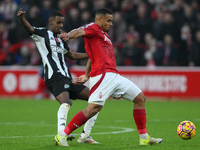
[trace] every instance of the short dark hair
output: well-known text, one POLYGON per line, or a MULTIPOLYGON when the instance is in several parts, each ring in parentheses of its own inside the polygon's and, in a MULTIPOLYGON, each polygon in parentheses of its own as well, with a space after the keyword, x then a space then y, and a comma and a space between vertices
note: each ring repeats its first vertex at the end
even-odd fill
POLYGON ((104 8, 99 8, 101 9, 97 10, 96 15, 102 15, 111 14, 112 16, 112 11, 108 10, 110 9, 104 8))
POLYGON ((61 12, 54 10, 49 13, 49 18, 55 18, 57 16, 63 17, 63 14, 61 12))

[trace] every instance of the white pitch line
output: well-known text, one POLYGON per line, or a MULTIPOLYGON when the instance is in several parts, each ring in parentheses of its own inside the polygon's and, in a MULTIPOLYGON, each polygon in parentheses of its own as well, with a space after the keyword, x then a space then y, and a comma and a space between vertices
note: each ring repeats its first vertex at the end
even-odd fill
MULTIPOLYGON (((43 121, 41 122, 34 123, 26 122, 0 122, 0 125, 20 125, 35 126, 54 126, 57 124, 50 124, 43 121)), ((174 122, 183 120, 187 120, 187 118, 184 119, 183 117, 182 119, 180 118, 178 119, 149 119, 146 121, 151 122, 174 122)), ((112 122, 121 123, 133 122, 133 120, 114 120, 116 121, 112 121, 112 122)), ((98 120, 95 122, 111 122, 110 120, 101 120, 103 121, 98 120)), ((194 118, 196 119, 192 119, 191 121, 195 121, 200 122, 200 118, 194 118)))
MULTIPOLYGON (((122 127, 108 126, 94 126, 97 127, 103 127, 115 129, 121 129, 122 131, 105 132, 93 133, 91 133, 91 135, 95 135, 110 134, 118 134, 122 133, 131 132, 135 131, 136 129, 122 127)), ((20 125, 37 126, 54 126, 57 124, 48 124, 44 122, 40 122, 39 124, 37 123, 21 122, 0 122, 0 125, 20 125)), ((0 139, 5 138, 24 138, 39 137, 37 138, 44 137, 52 137, 56 135, 41 135, 43 136, 37 135, 33 135, 35 136, 12 136, 4 137, 0 137, 0 139)), ((147 121, 152 122, 176 122, 181 120, 181 119, 150 119, 147 121)), ((125 122, 130 122, 130 120, 116 120, 114 121, 119 123, 122 122, 124 123, 125 122)), ((195 118, 197 119, 192 119, 192 121, 196 121, 199 122, 200 120, 199 118, 195 118)), ((110 122, 107 120, 103 121, 97 121, 100 122, 110 122)), ((78 134, 73 134, 76 135, 80 135, 78 134)), ((182 121, 183 120, 185 119, 182 119, 182 121)))
POLYGON ((24 122, 0 122, 0 125, 14 125, 14 126, 18 125, 21 126, 19 125, 33 126, 42 126, 40 125, 45 126, 54 126, 57 124, 50 124, 43 122, 36 123, 24 122))
MULTIPOLYGON (((95 135, 110 134, 118 134, 122 133, 131 132, 135 131, 136 129, 129 128, 123 127, 108 126, 94 126, 97 127, 104 127, 114 129, 120 129, 123 131, 118 131, 106 132, 92 133, 91 134, 91 135, 95 135)), ((33 136, 12 136, 4 137, 0 137, 0 139, 7 138, 31 138, 36 137, 34 138, 48 137, 52 137, 56 135, 44 135, 38 136, 40 135, 35 135, 33 136)), ((79 134, 73 134, 76 135, 81 135, 79 134)))

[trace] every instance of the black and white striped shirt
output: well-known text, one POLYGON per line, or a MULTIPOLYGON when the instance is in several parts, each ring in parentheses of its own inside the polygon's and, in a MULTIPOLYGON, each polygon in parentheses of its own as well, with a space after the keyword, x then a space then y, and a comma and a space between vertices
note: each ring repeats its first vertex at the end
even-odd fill
POLYGON ((62 41, 56 33, 56 35, 51 31, 46 28, 40 28, 34 27, 34 32, 31 36, 31 37, 35 42, 42 58, 43 63, 44 67, 44 76, 45 80, 49 79, 51 78, 53 74, 61 74, 66 77, 71 78, 71 75, 69 71, 65 61, 64 54, 68 52, 69 50, 69 48, 66 42, 62 41))

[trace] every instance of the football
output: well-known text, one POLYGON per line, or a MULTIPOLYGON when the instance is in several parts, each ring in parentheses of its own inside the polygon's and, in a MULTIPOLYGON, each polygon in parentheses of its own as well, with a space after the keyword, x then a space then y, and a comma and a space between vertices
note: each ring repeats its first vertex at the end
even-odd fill
POLYGON ((196 133, 196 128, 194 124, 190 121, 186 121, 188 120, 184 121, 183 121, 178 125, 177 130, 178 136, 183 139, 186 140, 190 139, 194 137, 196 133))

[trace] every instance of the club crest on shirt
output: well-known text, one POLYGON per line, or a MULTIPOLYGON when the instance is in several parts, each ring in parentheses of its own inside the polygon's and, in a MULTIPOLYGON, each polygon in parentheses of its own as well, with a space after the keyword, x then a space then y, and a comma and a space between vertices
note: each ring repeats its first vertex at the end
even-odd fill
POLYGON ((99 93, 99 98, 102 98, 103 94, 102 96, 102 92, 99 93))

